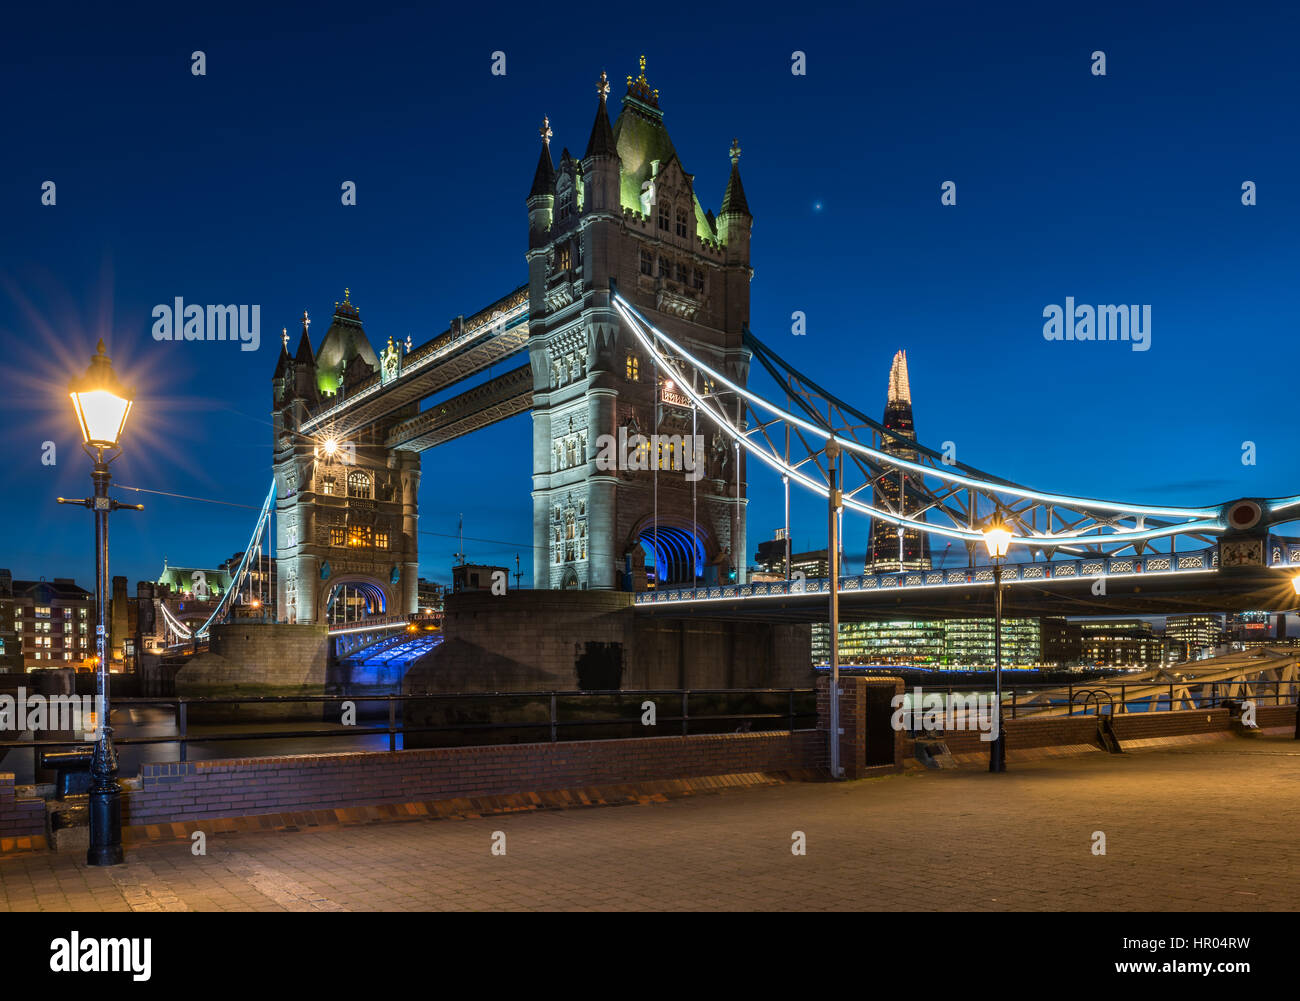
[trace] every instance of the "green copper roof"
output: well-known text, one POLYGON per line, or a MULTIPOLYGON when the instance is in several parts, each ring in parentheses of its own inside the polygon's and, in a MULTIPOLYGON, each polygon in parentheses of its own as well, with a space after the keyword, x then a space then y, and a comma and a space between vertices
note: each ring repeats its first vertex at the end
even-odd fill
POLYGON ((629 94, 623 98, 623 108, 613 127, 616 148, 622 164, 622 171, 620 192, 622 205, 640 211, 642 184, 652 176, 652 161, 659 160, 661 167, 677 154, 663 124, 661 112, 629 94))

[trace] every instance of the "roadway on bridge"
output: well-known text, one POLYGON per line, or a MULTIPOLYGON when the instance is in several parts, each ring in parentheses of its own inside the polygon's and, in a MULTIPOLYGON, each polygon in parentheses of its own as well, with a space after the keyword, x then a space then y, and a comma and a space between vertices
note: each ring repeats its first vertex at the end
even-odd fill
MULTIPOLYGON (((1007 582, 1003 587, 1004 617, 1091 616, 1117 617, 1198 612, 1294 609, 1297 599, 1291 579, 1297 572, 1296 566, 1218 569, 1194 573, 1108 575, 1104 593, 1095 593, 1094 580, 1073 578, 1007 582)), ((852 582, 847 577, 840 587, 840 621, 853 621, 918 618, 991 617, 994 613, 994 588, 991 581, 923 586, 864 589, 845 586, 852 582)), ((724 619, 756 618, 765 621, 810 622, 827 621, 829 593, 824 582, 809 579, 803 594, 745 595, 736 586, 721 590, 719 597, 708 597, 709 588, 681 592, 678 600, 667 590, 663 602, 642 594, 635 607, 637 614, 724 619)))

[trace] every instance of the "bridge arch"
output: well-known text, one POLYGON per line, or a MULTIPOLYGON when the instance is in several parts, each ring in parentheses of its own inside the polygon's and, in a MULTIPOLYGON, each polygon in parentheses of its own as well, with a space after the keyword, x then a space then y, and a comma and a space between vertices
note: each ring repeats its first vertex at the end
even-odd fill
POLYGON ((386 615, 390 609, 396 607, 391 589, 387 584, 367 575, 358 573, 347 573, 334 576, 320 583, 316 596, 316 607, 322 609, 324 622, 351 620, 355 617, 364 618, 386 615))
MULTIPOLYGON (((634 574, 640 569, 645 573, 649 586, 656 587, 690 584, 705 576, 705 568, 717 554, 716 544, 707 526, 676 517, 661 515, 657 520, 652 516, 642 519, 633 530, 625 548, 632 556, 634 574)), ((641 589, 635 582, 634 589, 641 589)))

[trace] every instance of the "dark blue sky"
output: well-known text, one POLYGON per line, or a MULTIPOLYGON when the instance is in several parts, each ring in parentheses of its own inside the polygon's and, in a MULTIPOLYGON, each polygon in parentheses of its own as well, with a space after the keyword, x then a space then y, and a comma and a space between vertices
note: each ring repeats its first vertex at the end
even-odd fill
MULTIPOLYGON (((676 147, 706 209, 720 205, 732 136, 741 137, 744 185, 755 217, 751 329, 798 367, 874 415, 882 411, 890 357, 908 350, 918 435, 931 445, 954 440, 961 460, 1042 489, 1179 505, 1300 492, 1296 461, 1298 132, 1300 14, 1267 6, 1179 7, 916 4, 869 12, 779 3, 718 7, 467 5, 421 9, 321 3, 290 12, 227 3, 200 14, 172 5, 134 14, 116 7, 6 14, 6 151, 0 159, 0 336, 3 340, 3 558, 17 576, 92 576, 89 515, 52 502, 90 489, 64 390, 100 337, 139 393, 117 482, 257 506, 269 483, 270 383, 282 328, 310 309, 318 338, 347 285, 374 345, 410 334, 419 343, 525 281, 526 206, 543 113, 551 117, 555 149, 583 150, 596 106, 594 79, 607 69, 618 99, 642 52, 676 147), (156 344, 149 335, 152 306, 173 300, 262 305, 262 349, 253 354, 224 343, 156 344), (1044 341, 1042 310, 1069 295, 1078 302, 1151 304, 1152 348, 1044 341), (342 181, 358 183, 358 206, 340 206, 342 181), (958 206, 940 206, 940 184, 956 181, 958 206), (790 335, 792 311, 807 312, 807 336, 790 335), (207 76, 191 76, 190 52, 206 52, 207 76), (57 206, 39 204, 43 181, 57 182, 57 206), (492 51, 507 53, 507 76, 490 75, 492 51), (1244 180, 1258 184, 1258 206, 1241 206, 1244 180), (43 441, 58 443, 58 465, 40 464, 43 441), (790 74, 792 50, 806 52, 807 76, 790 74), (1090 53, 1106 52, 1107 76, 1090 74, 1090 53), (1244 440, 1256 442, 1258 465, 1241 464, 1244 440)), ((421 530, 421 569, 447 581, 461 511, 473 560, 530 564, 530 420, 522 417, 424 455, 421 530)), ((114 517, 112 572, 153 579, 163 564, 210 565, 245 545, 253 511, 133 494, 148 510, 114 517)), ((779 481, 765 474, 750 484, 750 551, 782 521, 779 481)), ((825 545, 821 502, 796 504, 796 546, 825 545)), ((861 553, 867 526, 848 521, 848 551, 861 553)))

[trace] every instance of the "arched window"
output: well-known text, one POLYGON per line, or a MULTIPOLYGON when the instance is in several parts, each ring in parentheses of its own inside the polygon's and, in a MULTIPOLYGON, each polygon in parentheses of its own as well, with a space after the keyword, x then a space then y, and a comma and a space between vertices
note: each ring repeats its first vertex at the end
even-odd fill
POLYGON ((372 495, 372 485, 370 475, 365 472, 357 470, 349 473, 347 479, 349 497, 361 499, 370 499, 372 495))
POLYGON ((629 354, 626 359, 626 380, 632 382, 639 382, 639 360, 635 355, 629 354))

